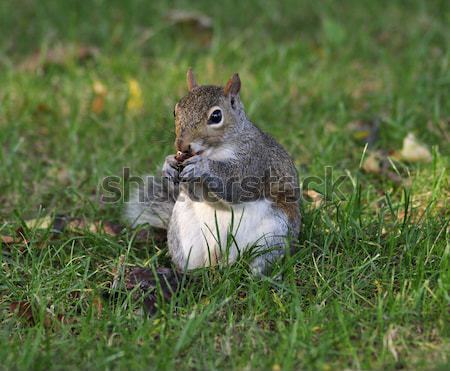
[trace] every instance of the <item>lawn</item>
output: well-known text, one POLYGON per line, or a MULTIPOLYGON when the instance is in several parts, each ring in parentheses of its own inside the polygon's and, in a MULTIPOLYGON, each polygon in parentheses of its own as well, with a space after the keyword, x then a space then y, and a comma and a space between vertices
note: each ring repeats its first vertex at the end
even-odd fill
POLYGON ((227 2, 193 1, 5 1, 0 4, 0 213, 0 369, 258 369, 279 370, 302 369, 447 369, 449 360, 449 207, 450 101, 449 42, 450 8, 447 1, 231 1, 227 2), (236 71, 242 79, 242 100, 252 121, 277 139, 293 156, 304 188, 303 225, 296 252, 279 263, 271 276, 256 278, 251 275, 245 258, 234 266, 200 270, 185 278, 178 293, 169 300, 160 300, 155 315, 146 316, 139 293, 125 291, 124 272, 132 266, 155 268, 170 264, 165 243, 158 235, 126 227, 112 232, 105 227, 122 223, 123 202, 105 203, 101 180, 114 175, 125 188, 124 167, 134 176, 158 171, 166 155, 174 152, 173 106, 186 93, 185 72, 192 65, 200 83, 223 84, 236 71), (76 227, 56 228, 60 217, 84 219, 76 227), (409 152, 404 147, 404 139, 413 137, 409 152), (201 12, 194 17, 178 10, 201 12))

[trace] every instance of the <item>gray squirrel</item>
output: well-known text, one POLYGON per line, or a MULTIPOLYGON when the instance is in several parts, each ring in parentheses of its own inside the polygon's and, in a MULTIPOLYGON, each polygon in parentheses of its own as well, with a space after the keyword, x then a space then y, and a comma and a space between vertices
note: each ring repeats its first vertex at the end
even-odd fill
POLYGON ((147 223, 152 226, 167 229, 168 250, 176 267, 182 271, 224 263, 231 264, 247 249, 252 248, 251 269, 257 275, 266 273, 275 261, 291 247, 299 232, 300 222, 298 175, 292 160, 286 151, 271 137, 255 126, 247 117, 239 96, 241 82, 238 74, 234 74, 224 87, 197 84, 190 68, 187 74, 188 94, 177 103, 174 110, 177 155, 167 155, 162 170, 162 178, 147 177, 145 183, 132 196, 125 210, 125 217, 134 226, 147 223))

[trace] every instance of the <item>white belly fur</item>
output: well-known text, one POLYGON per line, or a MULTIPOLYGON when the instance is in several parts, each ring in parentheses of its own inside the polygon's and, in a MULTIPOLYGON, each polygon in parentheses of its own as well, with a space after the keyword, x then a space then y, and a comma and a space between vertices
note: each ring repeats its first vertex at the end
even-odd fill
POLYGON ((178 239, 178 249, 182 248, 182 254, 176 253, 183 258, 184 262, 176 262, 183 268, 192 269, 215 264, 219 262, 233 263, 241 252, 252 246, 270 247, 276 244, 279 245, 284 243, 284 239, 288 232, 287 219, 284 213, 276 211, 269 200, 261 200, 234 205, 230 207, 215 207, 205 202, 194 202, 188 196, 180 194, 179 200, 175 203, 172 215, 177 224, 178 239), (231 229, 234 240, 229 238, 231 229))

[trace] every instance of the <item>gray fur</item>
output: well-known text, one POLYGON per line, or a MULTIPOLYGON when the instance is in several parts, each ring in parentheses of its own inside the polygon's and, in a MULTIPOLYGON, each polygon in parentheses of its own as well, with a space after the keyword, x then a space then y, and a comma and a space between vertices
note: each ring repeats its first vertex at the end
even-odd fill
POLYGON ((158 178, 151 176, 147 176, 144 181, 144 185, 134 190, 129 201, 125 207, 125 217, 133 227, 144 224, 148 224, 154 227, 167 229, 171 218, 172 210, 179 192, 178 185, 172 182, 162 182, 163 178, 158 178))
MULTIPOLYGON (((174 161, 174 156, 167 156, 163 169, 163 174, 173 181, 171 187, 176 188, 176 183, 181 178, 183 189, 188 189, 191 182, 200 178, 204 187, 214 194, 218 200, 226 204, 238 203, 263 198, 270 198, 273 202, 274 214, 282 212, 288 216, 289 223, 288 227, 289 235, 267 241, 265 246, 275 248, 252 261, 252 270, 258 274, 265 272, 277 258, 283 255, 286 248, 286 237, 295 239, 299 233, 300 223, 298 175, 292 160, 285 150, 270 136, 264 133, 247 118, 238 93, 240 81, 236 74, 233 83, 238 88, 229 89, 230 93, 225 94, 224 88, 216 86, 193 86, 187 95, 180 100, 176 106, 176 144, 178 150, 186 151, 194 141, 203 147, 213 152, 225 144, 234 150, 234 158, 222 160, 214 160, 201 155, 196 155, 183 163, 183 169, 179 174, 174 161), (218 106, 223 110, 224 118, 223 125, 216 129, 208 125, 208 112, 213 106, 218 106), (243 186, 243 180, 249 177, 261 179, 250 192, 243 186), (215 189, 218 180, 225 184, 233 178, 235 187, 215 189), (274 194, 268 193, 270 179, 276 182, 275 189, 283 190, 274 194), (296 195, 296 199, 285 202, 282 196, 289 192, 296 195)), ((173 260, 180 261, 180 227, 176 216, 171 213, 180 190, 176 189, 174 198, 166 198, 167 190, 160 183, 153 181, 135 194, 133 202, 127 205, 126 217, 133 225, 148 223, 154 226, 168 228, 168 240, 169 250, 173 260), (155 200, 154 194, 162 194, 166 201, 155 200), (144 199, 144 203, 136 201, 139 196, 144 199)), ((188 193, 193 200, 196 196, 194 192, 188 193)))
MULTIPOLYGON (((269 135, 263 132, 248 119, 238 95, 234 97, 236 108, 232 108, 228 97, 224 97, 222 88, 214 86, 202 86, 195 89, 180 101, 178 105, 177 125, 179 133, 189 132, 190 141, 200 140, 207 146, 212 148, 219 147, 224 143, 236 148, 236 159, 228 161, 216 161, 200 156, 195 156, 185 162, 186 166, 180 176, 186 180, 196 179, 199 175, 206 183, 221 179, 224 185, 232 178, 237 179, 237 184, 246 177, 256 177, 263 180, 258 186, 256 192, 248 197, 263 195, 267 189, 268 173, 279 183, 283 185, 285 190, 290 190, 297 198, 296 204, 298 211, 293 220, 291 230, 298 234, 300 222, 298 199, 299 188, 297 171, 289 154, 269 135), (206 114, 211 105, 219 105, 223 107, 229 118, 220 134, 220 141, 214 136, 204 137, 206 114), (191 106, 195 107, 194 111, 184 112, 191 106), (196 137, 196 133, 201 137, 196 137)), ((234 202, 243 198, 242 188, 238 186, 232 189, 224 188, 225 193, 216 195, 228 202, 234 202)))

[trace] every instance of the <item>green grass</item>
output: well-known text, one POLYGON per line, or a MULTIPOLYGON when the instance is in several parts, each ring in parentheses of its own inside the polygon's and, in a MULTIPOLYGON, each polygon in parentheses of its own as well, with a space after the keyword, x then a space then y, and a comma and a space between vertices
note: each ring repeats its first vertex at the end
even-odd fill
MULTIPOLYGON (((174 131, 172 113, 174 104, 185 92, 185 71, 193 65, 200 83, 223 83, 237 70, 242 80, 242 96, 249 115, 256 124, 277 138, 294 157, 302 180, 310 176, 324 177, 326 166, 332 166, 334 176, 347 175, 341 188, 346 200, 331 199, 316 208, 305 202, 302 208, 304 224, 297 253, 282 261, 274 273, 283 272, 283 280, 254 279, 243 264, 197 272, 195 281, 189 278, 176 298, 161 304, 154 317, 147 318, 129 294, 109 289, 114 273, 126 266, 157 266, 168 263, 164 243, 137 243, 130 229, 115 237, 99 233, 63 233, 56 238, 46 229, 24 230, 29 244, 0 245, 0 368, 9 369, 265 369, 446 369, 449 351, 449 314, 448 173, 450 100, 449 45, 450 10, 446 1, 381 1, 267 2, 151 1, 2 1, 0 12, 0 235, 11 235, 30 218, 63 214, 97 220, 119 220, 123 204, 103 205, 98 201, 98 185, 105 176, 120 175, 126 166, 136 175, 156 171, 166 155, 173 152, 174 131), (374 148, 389 152, 400 150, 405 134, 412 132, 434 152, 431 164, 393 163, 405 181, 401 186, 385 175, 366 174, 359 168, 365 146, 348 123, 380 119, 380 132, 374 148), (81 63, 69 55, 63 63, 32 71, 20 66, 35 50, 79 44, 96 46, 100 52, 95 60, 81 63), (170 25, 164 16, 172 9, 196 9, 212 17, 214 30, 211 44, 205 46, 199 34, 170 25), (127 111, 128 79, 136 79, 142 89, 143 107, 139 112, 127 111), (104 110, 96 115, 91 108, 95 80, 107 87, 104 110), (34 323, 18 318, 8 307, 17 300, 32 303, 34 323), (55 320, 64 314, 66 321, 55 320)), ((324 184, 315 184, 315 189, 323 192, 324 184)))

